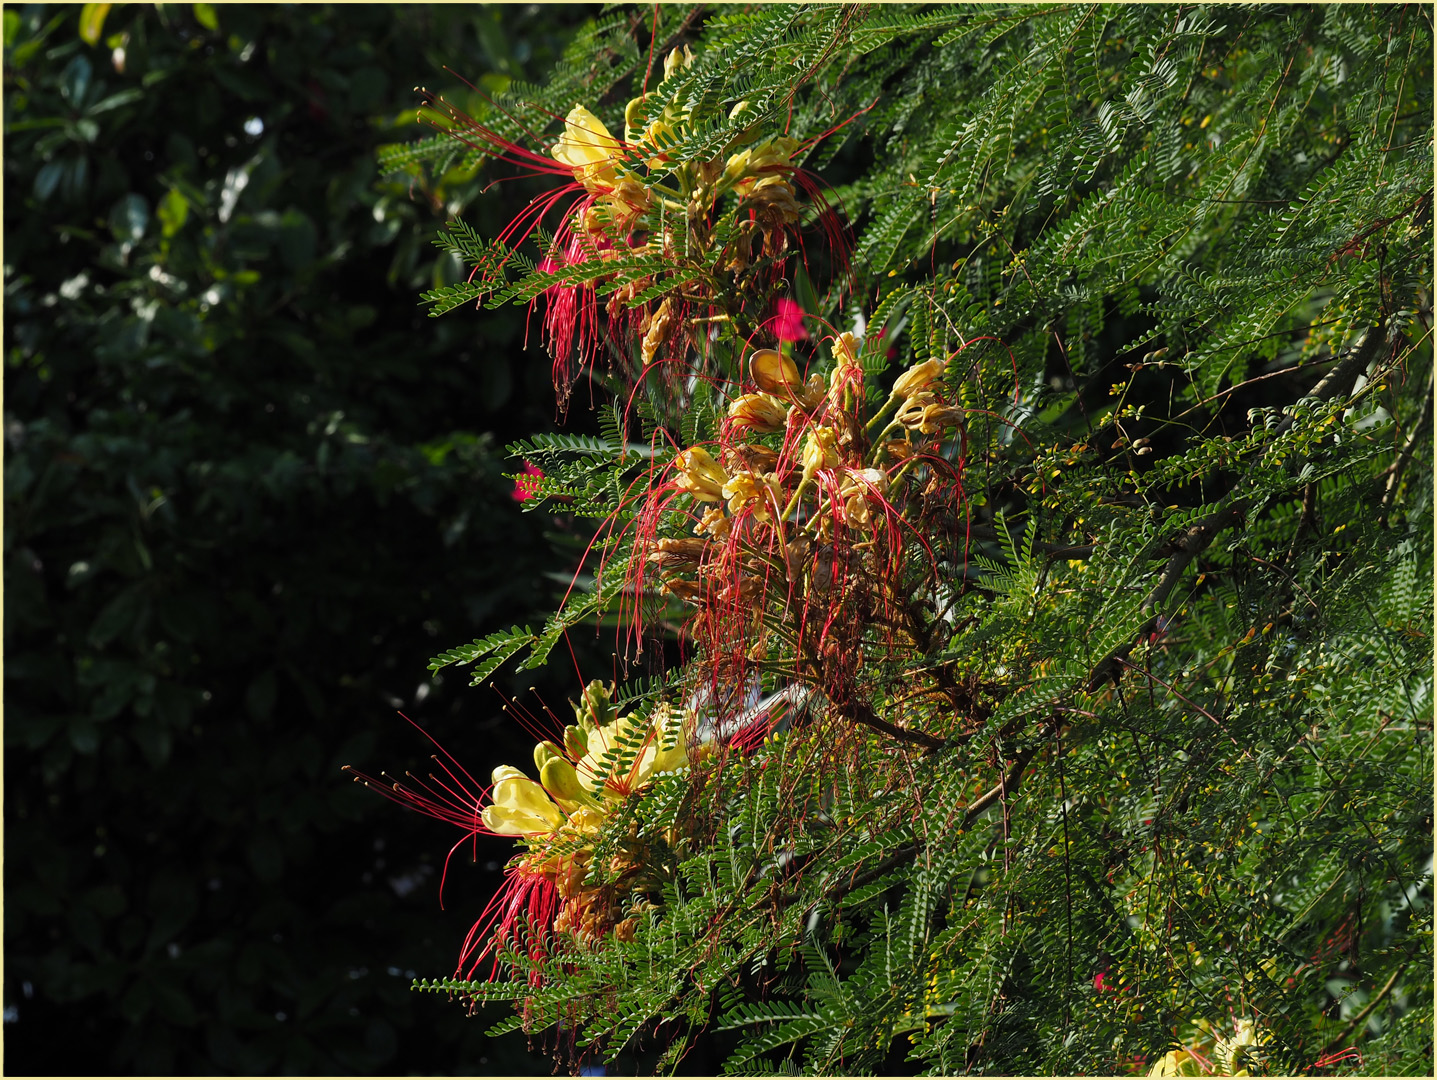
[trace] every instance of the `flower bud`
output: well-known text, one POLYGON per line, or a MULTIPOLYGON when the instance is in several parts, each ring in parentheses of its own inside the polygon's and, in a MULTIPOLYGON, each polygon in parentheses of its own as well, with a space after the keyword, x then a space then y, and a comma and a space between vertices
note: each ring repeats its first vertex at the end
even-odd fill
POLYGON ((549 759, 540 771, 540 778, 542 785, 562 810, 571 811, 583 805, 592 803, 592 799, 582 788, 574 765, 562 756, 549 759))
POLYGON ((962 409, 935 402, 924 406, 920 417, 919 430, 924 434, 932 434, 943 428, 961 426, 964 414, 962 409))
POLYGON ((641 345, 641 352, 645 365, 652 363, 660 347, 668 340, 673 321, 671 298, 665 297, 651 319, 641 345))
POLYGON ((697 569, 708 547, 708 543, 704 540, 685 538, 664 538, 657 542, 656 549, 647 556, 647 561, 656 564, 660 571, 664 573, 693 571, 697 569))
POLYGON ((684 71, 693 64, 694 58, 689 45, 684 45, 682 49, 676 48, 669 53, 664 62, 664 80, 670 79, 676 72, 684 71))
POLYGON ((579 705, 575 706, 576 719, 586 735, 589 732, 613 722, 617 712, 612 703, 612 693, 601 680, 592 680, 585 688, 579 705))
POLYGON ((815 372, 809 376, 802 390, 797 396, 796 401, 804 410, 811 411, 818 407, 822 402, 826 393, 826 383, 822 374, 815 372))
POLYGON ((685 602, 697 605, 704 600, 704 589, 696 582, 683 579, 674 579, 664 582, 662 590, 685 602))
POLYGON ((864 381, 864 372, 858 360, 859 345, 851 333, 843 332, 834 340, 833 349, 836 363, 830 382, 830 403, 836 409, 843 407, 845 392, 851 389, 858 394, 858 400, 862 401, 861 394, 864 381))
POLYGON ((943 373, 945 363, 938 359, 931 359, 922 363, 912 366, 896 380, 892 392, 893 397, 905 399, 924 389, 943 373))
POLYGON ((812 429, 809 433, 802 452, 802 462, 804 479, 811 478, 813 474, 822 469, 834 468, 840 464, 841 460, 837 447, 835 435, 831 428, 819 426, 812 429))
POLYGON ((760 390, 772 394, 777 394, 792 400, 801 384, 797 369, 792 360, 774 349, 761 349, 754 352, 749 365, 751 377, 760 390))
POLYGON ((557 744, 550 740, 545 740, 535 745, 533 756, 536 768, 541 774, 546 763, 553 758, 564 759, 564 754, 557 744))

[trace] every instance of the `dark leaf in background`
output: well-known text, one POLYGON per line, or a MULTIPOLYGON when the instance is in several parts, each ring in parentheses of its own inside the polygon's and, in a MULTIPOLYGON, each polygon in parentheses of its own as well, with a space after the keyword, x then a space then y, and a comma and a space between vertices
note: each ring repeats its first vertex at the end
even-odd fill
MULTIPOLYGON (((414 297, 435 278, 434 231, 481 192, 477 180, 380 177, 376 147, 414 136, 412 87, 484 76, 498 47, 505 73, 540 80, 586 10, 182 5, 153 8, 94 5, 5 8, 5 351, 6 1071, 13 1073, 524 1073, 546 1068, 516 1039, 493 1041, 456 1006, 409 992, 412 973, 448 970, 508 851, 502 842, 452 864, 442 912, 435 870, 452 838, 349 783, 338 770, 352 761, 423 770, 429 747, 395 712, 400 707, 440 737, 495 747, 483 773, 520 745, 492 693, 424 679, 434 640, 468 639, 542 612, 556 558, 510 497, 502 445, 553 420, 545 362, 520 350, 522 312, 501 312, 443 326, 425 318, 414 297)), ((531 194, 521 185, 485 195, 495 216, 514 212, 531 194)), ((541 685, 558 702, 575 689, 571 672, 541 685)))

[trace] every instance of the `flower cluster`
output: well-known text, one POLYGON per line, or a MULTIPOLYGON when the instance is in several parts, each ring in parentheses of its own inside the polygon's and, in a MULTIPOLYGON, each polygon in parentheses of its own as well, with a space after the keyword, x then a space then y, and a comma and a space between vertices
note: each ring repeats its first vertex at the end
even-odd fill
MULTIPOLYGON (((550 272, 596 258, 603 261, 654 253, 717 273, 740 274, 762 256, 777 260, 790 246, 790 234, 801 218, 792 160, 801 145, 797 139, 776 136, 713 159, 690 160, 679 151, 692 130, 689 114, 657 93, 633 98, 625 109, 625 138, 618 138, 588 109, 577 103, 565 117, 564 130, 550 151, 555 161, 571 170, 575 183, 585 192, 544 261, 550 272), (723 242, 716 231, 719 202, 731 192, 739 201, 724 223, 723 242)), ((654 284, 652 276, 640 275, 614 289, 605 308, 610 328, 638 343, 639 360, 647 369, 667 346, 680 358, 689 344, 688 321, 698 307, 710 305, 717 297, 702 282, 686 290, 673 290, 652 302, 633 302, 654 284)), ((559 285, 549 292, 545 323, 551 353, 558 362, 572 353, 577 338, 579 355, 591 361, 594 350, 584 332, 597 318, 596 277, 579 286, 559 285)), ((694 59, 687 47, 671 53, 665 63, 666 83, 691 67, 694 59)), ((567 367, 556 373, 561 384, 572 375, 567 367)), ((741 115, 749 106, 740 101, 730 118, 741 115)))
POLYGON ((660 706, 651 717, 618 714, 612 703, 612 690, 596 680, 588 685, 575 709, 575 723, 564 728, 563 744, 545 739, 533 748, 537 782, 517 768, 505 765, 494 769, 491 796, 480 812, 484 829, 491 834, 518 837, 527 845, 513 867, 523 879, 541 878, 551 884, 559 899, 552 930, 592 944, 612 928, 623 936, 627 929, 618 916, 620 906, 613 882, 631 878, 642 870, 639 851, 633 850, 607 867, 611 882, 597 885, 590 880, 595 840, 604 822, 625 800, 643 790, 655 776, 688 767, 687 745, 676 714, 660 706))
POLYGON ((635 381, 657 363, 683 363, 692 344, 707 348, 708 338, 693 329, 727 319, 745 336, 763 325, 781 341, 802 338, 782 309, 770 320, 753 319, 749 312, 770 309, 784 274, 779 262, 795 248, 802 211, 801 194, 819 209, 819 218, 832 239, 841 235, 814 181, 794 166, 795 157, 809 144, 785 135, 764 135, 750 102, 740 101, 728 112, 732 135, 714 156, 689 149, 702 128, 689 107, 680 103, 696 60, 687 45, 665 58, 663 83, 628 102, 618 134, 588 107, 575 103, 547 155, 517 145, 445 102, 429 103, 438 124, 472 146, 534 171, 555 174, 569 182, 532 202, 501 234, 494 255, 481 262, 470 279, 481 295, 506 288, 513 247, 531 234, 551 210, 561 207, 562 223, 544 244, 526 287, 526 296, 544 299, 543 327, 561 403, 581 368, 605 355, 635 381), (599 293, 608 293, 601 312, 599 293))
MULTIPOLYGON (((714 680, 744 683, 747 664, 776 660, 783 671, 840 705, 853 697, 852 677, 873 621, 895 620, 912 589, 903 583, 906 550, 921 533, 914 527, 941 475, 959 476, 964 412, 941 389, 944 361, 929 359, 904 370, 878 408, 869 407, 858 338, 842 332, 832 339, 833 366, 829 373, 801 376, 794 358, 776 349, 755 349, 748 358, 746 379, 731 399, 717 447, 691 446, 675 453, 667 482, 651 491, 639 519, 647 566, 659 574, 662 589, 698 610, 690 625, 714 680), (692 535, 663 535, 674 506, 687 507, 692 535), (770 657, 767 644, 770 629, 789 644, 782 659, 770 657)), ((643 585, 644 566, 631 570, 643 585)))
POLYGON ((1240 1077, 1261 1074, 1261 1065, 1264 1059, 1262 1047, 1269 1039, 1269 1035, 1250 1018, 1235 1019, 1231 1033, 1203 1020, 1197 1024, 1198 1038, 1190 1045, 1169 1051, 1150 1068, 1149 1077, 1195 1076, 1223 1076, 1240 1077))

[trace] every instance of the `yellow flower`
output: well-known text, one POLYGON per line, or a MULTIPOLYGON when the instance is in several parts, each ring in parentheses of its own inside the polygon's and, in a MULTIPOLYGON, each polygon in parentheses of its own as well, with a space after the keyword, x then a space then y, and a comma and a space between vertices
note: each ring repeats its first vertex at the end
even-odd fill
POLYGON ((585 789, 593 796, 621 797, 641 789, 654 775, 687 766, 688 760, 680 725, 682 720, 661 704, 649 720, 627 716, 589 732, 588 751, 578 764, 576 771, 585 789), (674 742, 672 747, 661 749, 665 742, 674 742))
POLYGON ((698 500, 709 502, 720 502, 724 500, 723 487, 728 480, 727 474, 708 452, 699 447, 692 447, 680 453, 675 460, 681 472, 675 483, 679 489, 691 492, 698 500))
POLYGON ((1251 1066, 1257 1063, 1260 1044, 1266 1041, 1266 1033, 1258 1030, 1254 1021, 1248 1017, 1236 1022, 1234 1034, 1231 1038, 1219 1037, 1216 1044, 1215 1053, 1216 1062, 1223 1074, 1230 1076, 1251 1076, 1251 1066))
POLYGON ((1197 1058, 1186 1050, 1179 1049, 1171 1051, 1154 1064, 1147 1075, 1151 1077, 1167 1077, 1200 1076, 1205 1074, 1197 1058))
POLYGON ((945 405, 935 400, 931 394, 925 391, 912 396, 899 411, 897 415, 899 422, 909 429, 917 429, 923 434, 931 434, 945 427, 958 427, 962 425, 963 409, 945 405))
POLYGON ((752 505, 754 517, 757 521, 766 522, 772 520, 772 509, 780 505, 781 489, 776 478, 771 475, 757 475, 747 472, 735 473, 724 486, 723 493, 727 499, 730 513, 736 515, 746 507, 752 505))
POLYGON ((510 766, 500 766, 493 771, 492 804, 483 808, 481 815, 485 827, 495 834, 531 836, 548 834, 565 824, 566 817, 541 785, 530 779, 519 770, 510 766))
POLYGON ((741 195, 745 195, 771 181, 777 181, 788 187, 781 175, 776 175, 777 171, 790 166, 792 153, 800 146, 800 140, 787 137, 776 137, 730 157, 726 163, 723 179, 725 184, 732 184, 741 195))
POLYGON ((619 157, 620 146, 601 121, 584 107, 576 104, 565 119, 565 126, 558 142, 551 149, 552 156, 559 162, 574 170, 576 180, 590 191, 613 188, 617 180, 615 165, 619 157))
POLYGON ((803 475, 805 480, 821 469, 834 468, 842 462, 837 447, 836 436, 831 428, 820 426, 813 428, 809 433, 802 454, 803 475))
POLYGON ((880 469, 868 468, 859 470, 846 470, 840 482, 840 496, 843 501, 844 515, 849 524, 866 527, 871 523, 870 506, 886 493, 888 486, 888 475, 880 469))
POLYGON ((891 394, 896 398, 905 399, 924 389, 942 374, 945 365, 943 361, 938 359, 932 359, 911 367, 896 380, 891 394))
POLYGON ((734 400, 730 407, 728 414, 735 427, 746 427, 762 432, 774 432, 782 429, 786 423, 787 409, 775 398, 770 394, 756 393, 742 395, 734 400))
POLYGON ((716 539, 721 540, 728 536, 731 526, 731 521, 720 508, 711 507, 706 509, 693 531, 697 536, 707 533, 716 539))
POLYGON ((835 408, 842 408, 845 391, 851 389, 857 391, 860 395, 864 380, 864 372, 858 360, 859 344, 851 333, 843 332, 834 340, 833 351, 836 363, 830 381, 830 403, 835 408))

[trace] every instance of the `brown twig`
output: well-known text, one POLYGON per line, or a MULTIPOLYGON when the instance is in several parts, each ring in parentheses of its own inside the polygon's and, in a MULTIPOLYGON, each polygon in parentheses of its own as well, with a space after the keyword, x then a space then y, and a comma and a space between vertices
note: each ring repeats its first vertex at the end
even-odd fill
POLYGON ((905 742, 921 746, 930 752, 943 748, 947 744, 945 740, 921 731, 900 727, 879 717, 866 703, 858 702, 840 712, 846 718, 905 742))
POLYGON ((1398 979, 1411 963, 1413 957, 1409 954, 1406 960, 1393 973, 1386 983, 1363 1009, 1355 1016, 1346 1029, 1326 1045, 1320 1057, 1324 1057, 1334 1052, 1349 1040, 1375 1009, 1393 989, 1398 979))

